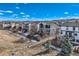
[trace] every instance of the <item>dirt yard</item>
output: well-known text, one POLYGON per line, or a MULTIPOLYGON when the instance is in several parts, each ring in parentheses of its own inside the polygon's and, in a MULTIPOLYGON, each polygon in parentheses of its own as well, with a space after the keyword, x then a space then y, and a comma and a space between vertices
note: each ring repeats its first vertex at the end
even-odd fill
MULTIPOLYGON (((37 53, 41 51, 45 51, 46 49, 42 46, 40 46, 32 48, 29 49, 28 46, 33 45, 27 41, 28 42, 22 43, 13 43, 21 38, 18 38, 20 37, 15 36, 8 31, 6 30, 0 30, 0 56, 25 56, 30 55, 28 56, 35 54, 36 51, 37 53)), ((51 50, 53 51, 45 54, 40 54, 43 55, 56 55, 58 52, 54 50, 51 50)))
POLYGON ((13 50, 17 50, 17 48, 20 49, 22 48, 26 48, 28 44, 27 45, 24 43, 13 43, 18 40, 19 40, 19 37, 17 37, 9 33, 9 31, 5 30, 0 30, 0 55, 15 55, 12 53, 13 51, 16 52, 13 50))

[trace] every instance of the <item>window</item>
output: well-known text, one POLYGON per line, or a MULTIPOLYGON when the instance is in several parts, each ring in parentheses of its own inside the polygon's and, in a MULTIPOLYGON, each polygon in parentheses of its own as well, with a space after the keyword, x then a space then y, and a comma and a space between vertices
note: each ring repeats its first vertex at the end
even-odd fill
POLYGON ((66 35, 68 35, 68 31, 66 31, 66 35))
POLYGON ((50 25, 45 25, 46 28, 50 28, 50 25))
POLYGON ((78 42, 79 42, 79 40, 75 40, 78 42))
POLYGON ((75 41, 75 39, 72 39, 72 41, 75 41))
POLYGON ((44 26, 41 22, 40 27, 41 28, 45 27, 44 26))
POLYGON ((66 30, 68 30, 68 26, 66 26, 66 30))
POLYGON ((73 30, 75 30, 75 27, 73 27, 73 30))
POLYGON ((77 36, 77 33, 73 34, 76 36, 77 36))
POLYGON ((48 28, 48 25, 45 25, 46 28, 48 28))
POLYGON ((62 34, 63 34, 62 30, 61 33, 62 34))
POLYGON ((69 37, 72 37, 72 32, 69 32, 69 37))

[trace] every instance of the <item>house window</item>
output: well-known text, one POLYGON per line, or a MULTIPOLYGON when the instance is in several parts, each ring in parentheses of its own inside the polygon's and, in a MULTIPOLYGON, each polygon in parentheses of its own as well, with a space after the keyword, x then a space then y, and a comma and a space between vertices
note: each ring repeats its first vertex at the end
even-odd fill
POLYGON ((76 34, 73 35, 77 36, 77 32, 76 34))
POLYGON ((62 30, 61 33, 62 34, 63 34, 62 30))
POLYGON ((50 25, 45 25, 46 28, 50 28, 50 25))
POLYGON ((79 40, 75 40, 78 42, 79 42, 79 40))
POLYGON ((44 26, 41 22, 40 27, 41 28, 45 27, 44 26))
POLYGON ((72 39, 72 41, 75 41, 75 39, 72 39))
POLYGON ((66 36, 68 34, 67 30, 66 32, 66 36))
POLYGON ((49 32, 50 32, 50 25, 45 25, 46 31, 49 32))
POLYGON ((72 32, 69 32, 69 37, 72 37, 72 32))
POLYGON ((68 26, 66 26, 66 30, 68 30, 68 26))
POLYGON ((75 30, 75 27, 73 27, 73 30, 75 30))

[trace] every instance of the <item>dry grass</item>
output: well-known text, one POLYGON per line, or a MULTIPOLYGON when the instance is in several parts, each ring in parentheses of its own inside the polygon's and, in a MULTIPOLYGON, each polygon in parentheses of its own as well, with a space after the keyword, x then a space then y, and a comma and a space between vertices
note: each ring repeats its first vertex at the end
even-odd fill
MULTIPOLYGON (((46 49, 42 46, 38 46, 31 48, 29 48, 27 47, 33 44, 27 41, 23 43, 19 43, 21 42, 17 43, 19 39, 20 38, 9 33, 9 31, 5 30, 0 30, 0 55, 3 56, 9 56, 13 55, 18 56, 33 55, 40 52, 41 51, 45 51, 46 49)), ((52 55, 57 55, 53 53, 52 53, 52 55)), ((51 55, 51 53, 48 54, 51 55)), ((45 53, 45 55, 46 55, 46 54, 45 53)))

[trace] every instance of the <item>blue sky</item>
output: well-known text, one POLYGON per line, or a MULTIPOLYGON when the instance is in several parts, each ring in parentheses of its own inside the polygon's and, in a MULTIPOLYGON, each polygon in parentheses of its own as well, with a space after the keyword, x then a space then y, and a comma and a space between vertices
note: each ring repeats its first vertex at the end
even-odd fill
POLYGON ((57 19, 70 18, 79 18, 79 4, 77 3, 0 3, 0 20, 22 20, 20 21, 27 20, 31 20, 29 21, 38 20, 53 20, 57 19))

